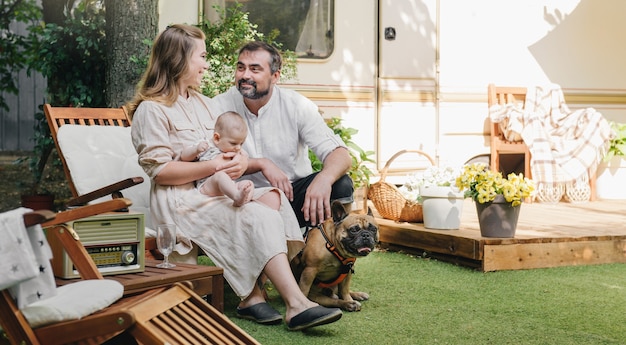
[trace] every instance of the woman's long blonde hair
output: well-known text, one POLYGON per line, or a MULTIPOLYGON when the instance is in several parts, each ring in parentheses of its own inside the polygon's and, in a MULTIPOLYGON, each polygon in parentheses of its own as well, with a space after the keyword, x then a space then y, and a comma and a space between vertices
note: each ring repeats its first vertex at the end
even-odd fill
POLYGON ((200 39, 205 40, 205 34, 198 28, 193 26, 182 24, 175 24, 168 27, 158 35, 153 44, 147 68, 139 82, 134 98, 126 105, 130 115, 132 117, 136 109, 143 100, 151 100, 163 103, 169 106, 175 102, 180 92, 178 82, 188 70, 189 62, 194 49, 194 39, 200 39))

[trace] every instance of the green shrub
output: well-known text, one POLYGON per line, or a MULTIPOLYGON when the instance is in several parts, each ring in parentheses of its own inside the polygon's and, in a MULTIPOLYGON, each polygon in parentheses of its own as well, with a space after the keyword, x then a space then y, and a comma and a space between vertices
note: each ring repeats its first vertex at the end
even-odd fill
POLYGON ((18 94, 18 90, 16 80, 17 73, 25 67, 28 61, 26 52, 30 50, 31 42, 26 35, 22 35, 17 33, 12 29, 12 25, 19 23, 30 25, 35 25, 42 16, 41 8, 37 6, 35 0, 9 0, 0 2, 0 108, 8 111, 9 107, 3 94, 6 93, 18 94))
MULTIPOLYGON (((273 32, 267 36, 257 30, 257 25, 250 22, 248 18, 248 13, 241 10, 242 4, 238 4, 225 10, 218 6, 214 6, 220 17, 220 21, 213 23, 207 20, 203 21, 200 26, 206 36, 206 46, 209 65, 209 71, 203 80, 202 93, 210 97, 224 92, 233 85, 234 77, 239 49, 246 43, 254 40, 267 42, 281 51, 281 45, 274 39, 281 33, 273 32)), ((294 79, 296 75, 296 59, 294 51, 282 50, 283 64, 280 76, 284 79, 294 79)))
MULTIPOLYGON (((105 94, 106 52, 105 31, 105 12, 95 1, 87 0, 80 2, 73 11, 69 11, 63 25, 45 24, 31 27, 31 39, 27 59, 28 70, 36 70, 46 78, 48 83, 45 102, 57 106, 92 107, 106 107, 105 94)), ((40 111, 34 114, 35 119, 33 140, 34 144, 33 154, 29 158, 29 164, 34 176, 34 183, 30 188, 29 193, 34 194, 39 193, 39 187, 47 161, 54 147, 54 143, 44 113, 40 111)))
POLYGON ((607 161, 611 160, 615 156, 619 156, 623 157, 626 156, 626 124, 624 123, 611 122, 610 124, 614 135, 610 142, 610 146, 604 160, 607 161))
MULTIPOLYGON (((356 188, 369 186, 369 180, 372 174, 372 172, 365 163, 376 163, 371 157, 374 153, 374 151, 365 151, 355 143, 352 140, 352 136, 358 133, 358 130, 348 127, 343 127, 341 124, 342 119, 335 117, 326 120, 328 126, 333 130, 336 135, 339 135, 344 142, 348 146, 352 162, 352 166, 348 173, 353 181, 356 188)), ((323 163, 317 158, 313 152, 309 150, 309 157, 312 163, 313 171, 321 171, 323 163)))

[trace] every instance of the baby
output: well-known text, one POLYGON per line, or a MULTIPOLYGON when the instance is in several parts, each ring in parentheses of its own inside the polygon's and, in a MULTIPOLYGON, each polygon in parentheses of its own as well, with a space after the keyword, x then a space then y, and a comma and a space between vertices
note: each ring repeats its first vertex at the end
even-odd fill
MULTIPOLYGON (((181 154, 181 160, 186 161, 192 161, 196 160, 203 161, 210 160, 225 152, 239 152, 244 141, 247 135, 247 128, 246 124, 241 116, 234 112, 225 112, 219 116, 216 122, 212 140, 214 147, 208 141, 204 140, 193 146, 188 147, 183 150, 181 154)), ((216 171, 213 175, 201 180, 197 181, 197 188, 203 194, 210 196, 227 196, 233 200, 233 206, 239 207, 251 200, 254 192, 254 185, 252 181, 246 180, 235 182, 224 171, 216 171)))

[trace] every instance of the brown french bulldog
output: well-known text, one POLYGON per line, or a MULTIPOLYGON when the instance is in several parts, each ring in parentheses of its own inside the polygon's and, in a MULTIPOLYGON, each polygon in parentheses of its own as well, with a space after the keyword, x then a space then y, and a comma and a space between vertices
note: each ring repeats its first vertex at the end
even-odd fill
POLYGON ((359 311, 361 307, 360 301, 368 300, 370 296, 366 293, 349 291, 354 262, 359 257, 367 256, 374 248, 378 240, 378 226, 369 208, 367 214, 348 213, 340 202, 334 201, 331 207, 333 218, 327 220, 320 226, 310 229, 306 237, 306 246, 291 262, 291 267, 302 292, 311 300, 327 307, 338 307, 347 311, 359 311))

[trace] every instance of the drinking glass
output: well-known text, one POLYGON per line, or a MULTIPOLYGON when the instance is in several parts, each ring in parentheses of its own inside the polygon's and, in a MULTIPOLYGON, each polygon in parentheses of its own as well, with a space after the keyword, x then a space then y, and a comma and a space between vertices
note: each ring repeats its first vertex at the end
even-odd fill
POLYGON ((171 268, 177 265, 170 263, 168 257, 172 252, 174 248, 176 241, 176 224, 162 224, 157 226, 157 246, 159 250, 164 257, 164 261, 156 266, 160 268, 171 268))

